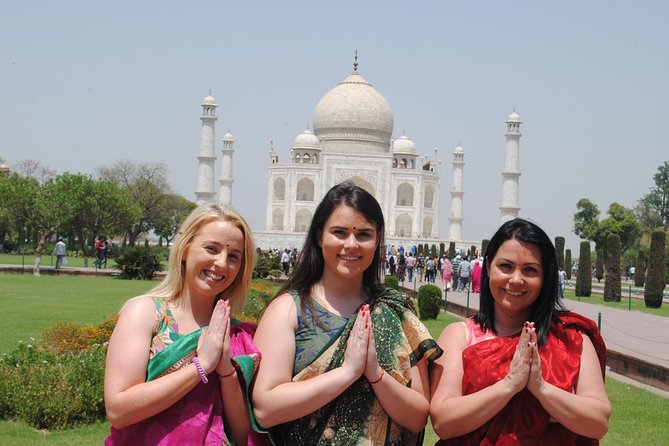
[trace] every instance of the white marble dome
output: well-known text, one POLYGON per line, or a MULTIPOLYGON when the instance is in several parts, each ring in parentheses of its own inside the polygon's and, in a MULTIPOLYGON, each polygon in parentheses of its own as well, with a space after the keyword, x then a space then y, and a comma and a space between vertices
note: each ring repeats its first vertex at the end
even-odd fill
POLYGON ((223 137, 223 139, 222 140, 226 142, 234 142, 234 139, 231 133, 229 132, 227 132, 223 137))
POLYGON ((320 142, 318 138, 308 129, 306 129, 295 138, 292 148, 295 149, 320 149, 320 142))
POLYGON ((460 145, 455 148, 453 153, 456 154, 464 154, 465 152, 464 147, 463 149, 460 145))
POLYGON ((394 153, 409 153, 416 154, 416 147, 414 142, 409 137, 403 134, 393 141, 392 148, 394 153))
POLYGON ((521 122, 518 114, 514 111, 508 117, 506 122, 516 122, 520 123, 521 122))
POLYGON ((382 95, 356 71, 354 72, 323 96, 316 106, 313 117, 314 134, 322 141, 333 140, 351 140, 366 141, 385 145, 385 148, 389 147, 394 124, 393 115, 390 105, 382 95))

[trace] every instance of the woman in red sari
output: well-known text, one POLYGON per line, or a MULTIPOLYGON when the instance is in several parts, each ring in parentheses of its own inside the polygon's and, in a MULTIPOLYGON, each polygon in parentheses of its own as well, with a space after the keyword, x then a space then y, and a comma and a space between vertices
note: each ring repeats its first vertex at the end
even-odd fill
POLYGON ((483 266, 479 314, 463 322, 449 324, 438 339, 445 353, 434 365, 431 375, 432 398, 430 412, 434 429, 441 439, 439 445, 571 445, 596 444, 607 432, 611 408, 604 386, 605 346, 595 324, 582 316, 566 311, 559 300, 555 249, 545 232, 533 223, 520 219, 514 219, 502 225, 489 243, 483 266))

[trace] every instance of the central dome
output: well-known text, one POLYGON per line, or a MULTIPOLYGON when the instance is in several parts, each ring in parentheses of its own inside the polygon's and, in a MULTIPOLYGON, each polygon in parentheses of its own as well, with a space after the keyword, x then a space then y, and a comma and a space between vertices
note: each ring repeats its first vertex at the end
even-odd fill
POLYGON ((371 144, 380 148, 384 151, 388 151, 394 123, 392 111, 386 99, 356 71, 354 72, 323 96, 315 108, 313 119, 314 134, 322 141, 354 142, 371 144))

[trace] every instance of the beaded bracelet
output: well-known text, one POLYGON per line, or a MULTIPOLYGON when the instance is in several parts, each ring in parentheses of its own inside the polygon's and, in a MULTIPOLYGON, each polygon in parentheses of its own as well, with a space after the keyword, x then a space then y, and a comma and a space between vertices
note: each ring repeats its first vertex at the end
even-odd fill
POLYGON ((378 379, 374 381, 370 381, 370 384, 375 384, 381 381, 384 375, 385 371, 382 367, 382 372, 378 379))
POLYGON ((208 381, 207 375, 201 365, 197 356, 192 357, 192 362, 195 366, 200 376, 201 381, 206 384, 208 381))

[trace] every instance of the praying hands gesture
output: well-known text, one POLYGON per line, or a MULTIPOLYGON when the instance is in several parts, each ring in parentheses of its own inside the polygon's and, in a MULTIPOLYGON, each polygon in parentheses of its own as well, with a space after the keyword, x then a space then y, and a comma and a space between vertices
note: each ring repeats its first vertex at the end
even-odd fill
POLYGON ((541 372, 541 360, 539 356, 537 345, 536 332, 533 322, 525 322, 512 360, 507 374, 504 379, 513 394, 520 392, 523 388, 527 387, 531 391, 541 386, 543 379, 541 372), (530 380, 532 383, 530 389, 530 380))
POLYGON ((425 425, 429 409, 428 392, 422 383, 428 383, 426 363, 424 359, 411 369, 411 387, 408 387, 387 375, 385 370, 380 366, 376 348, 369 304, 365 304, 361 307, 348 339, 343 366, 354 370, 356 379, 364 375, 369 382, 383 408, 393 420, 415 432, 420 431, 425 425))
POLYGON ((232 368, 229 361, 230 343, 230 307, 229 302, 220 299, 215 306, 208 327, 202 329, 202 333, 199 339, 197 349, 197 354, 201 364, 207 374, 215 370, 220 375, 224 375, 230 372, 232 368), (223 367, 227 362, 227 369, 223 367))

